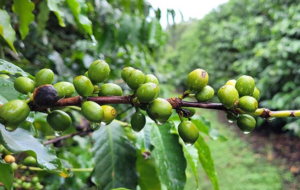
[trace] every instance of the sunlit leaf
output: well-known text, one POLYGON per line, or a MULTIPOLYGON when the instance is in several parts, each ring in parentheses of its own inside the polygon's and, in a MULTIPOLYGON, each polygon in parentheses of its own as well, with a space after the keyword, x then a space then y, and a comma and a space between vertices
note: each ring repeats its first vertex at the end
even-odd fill
MULTIPOLYGON (((14 49, 13 43, 15 40, 15 32, 11 25, 11 21, 10 17, 6 11, 0 9, 0 36, 8 45, 14 52, 16 52, 15 47, 14 49)), ((1 39, 0 41, 1 43, 1 39)))

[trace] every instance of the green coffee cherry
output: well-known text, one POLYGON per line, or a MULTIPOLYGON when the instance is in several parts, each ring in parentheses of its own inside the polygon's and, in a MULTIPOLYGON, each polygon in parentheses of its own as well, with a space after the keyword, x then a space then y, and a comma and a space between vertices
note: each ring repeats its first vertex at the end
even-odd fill
POLYGON ((14 82, 14 88, 19 92, 23 94, 28 94, 26 93, 32 92, 34 91, 35 85, 34 81, 26 77, 18 77, 14 82))
POLYGON ((29 114, 30 110, 30 109, 26 102, 22 100, 13 100, 4 104, 0 109, 0 124, 1 122, 4 126, 5 124, 6 129, 12 131, 16 129, 19 125, 25 121, 29 114))
POLYGON ((127 79, 131 72, 132 71, 135 69, 131 67, 125 67, 121 72, 121 78, 126 82, 127 79))
POLYGON ((234 87, 235 87, 236 83, 236 80, 232 79, 230 80, 229 80, 224 84, 226 85, 230 85, 234 87))
POLYGON ((156 122, 158 124, 162 124, 166 122, 172 114, 173 113, 173 109, 171 104, 166 100, 159 98, 156 99, 148 104, 147 108, 147 112, 150 118, 156 122))
POLYGON ((52 70, 50 69, 43 69, 41 70, 36 74, 35 81, 37 87, 41 86, 42 85, 48 84, 52 84, 54 80, 54 74, 52 70))
POLYGON ((205 102, 211 99, 212 97, 213 99, 214 94, 214 90, 211 86, 207 85, 208 86, 205 86, 202 90, 197 92, 195 95, 196 100, 199 102, 205 102))
POLYGON ((145 76, 145 80, 144 83, 149 83, 150 82, 154 83, 158 85, 159 83, 158 79, 152 74, 148 74, 145 76))
POLYGON ((138 89, 140 85, 142 85, 143 84, 145 80, 145 76, 142 71, 135 69, 133 70, 132 70, 126 79, 126 81, 125 81, 130 88, 134 90, 138 89))
POLYGON ((255 112, 258 107, 258 103, 256 99, 250 96, 244 96, 239 99, 238 107, 242 110, 247 113, 251 113, 255 112))
POLYGON ((82 75, 81 76, 77 76, 73 81, 74 86, 76 90, 79 95, 87 97, 87 96, 91 96, 92 95, 94 91, 94 87, 92 83, 89 78, 86 77, 82 75))
POLYGON ((11 165, 11 166, 13 170, 17 170, 18 168, 18 166, 14 161, 11 165))
POLYGON ((143 103, 148 103, 152 101, 158 97, 159 93, 159 89, 157 84, 150 82, 148 83, 142 84, 137 90, 136 95, 139 101, 143 103))
POLYGON ((39 178, 37 176, 33 176, 35 177, 32 177, 31 181, 34 183, 35 183, 39 182, 39 178))
POLYGON ((59 99, 58 94, 55 88, 51 85, 42 85, 34 90, 33 95, 33 99, 34 103, 40 107, 44 107, 47 108, 53 106, 59 99))
POLYGON ((72 121, 70 117, 66 112, 59 110, 55 110, 48 114, 47 119, 48 124, 52 127, 54 131, 63 131, 67 130, 70 126, 72 122, 72 121))
POLYGON ((72 83, 68 82, 60 82, 53 85, 53 86, 56 90, 58 94, 59 98, 71 97, 74 94, 75 90, 74 85, 72 83))
POLYGON ((35 166, 37 163, 36 159, 32 156, 27 156, 23 161, 24 165, 29 166, 35 166))
POLYGON ((103 60, 95 60, 90 66, 88 70, 88 74, 90 79, 93 83, 100 83, 104 81, 108 78, 110 72, 110 68, 108 64, 103 60))
POLYGON ((240 114, 237 118, 237 125, 243 133, 247 134, 254 130, 254 129, 256 125, 256 121, 251 115, 245 114, 240 114))
POLYGON ((15 162, 15 157, 11 155, 6 155, 4 158, 5 162, 10 164, 14 162, 15 162))
POLYGON ((89 78, 88 71, 86 71, 84 75, 85 76, 88 78, 89 78))
POLYGON ((250 76, 244 75, 240 77, 237 81, 235 87, 236 88, 238 92, 240 97, 245 96, 250 96, 254 91, 255 86, 255 82, 253 78, 250 76))
POLYGON ((146 123, 146 119, 144 114, 142 112, 138 111, 134 113, 131 117, 131 126, 133 130, 137 132, 141 131, 144 127, 146 123))
POLYGON ((196 109, 191 107, 182 107, 182 108, 185 112, 184 111, 183 117, 189 118, 193 116, 194 116, 195 112, 196 114, 196 109))
POLYGON ((238 92, 235 88, 230 85, 226 85, 222 87, 221 87, 218 92, 218 98, 223 105, 223 106, 227 108, 231 108, 234 107, 235 103, 239 98, 239 96, 238 92))
POLYGON ((196 126, 190 121, 183 121, 179 124, 178 129, 178 131, 179 135, 185 143, 190 144, 194 144, 197 140, 199 136, 199 132, 196 126))
POLYGON ((107 125, 108 125, 116 118, 117 114, 117 113, 114 107, 108 105, 105 105, 101 106, 103 110, 104 116, 103 114, 102 122, 106 124, 107 125))
POLYGON ((104 112, 101 106, 94 102, 90 101, 87 101, 82 104, 82 106, 81 111, 84 117, 88 120, 92 122, 101 122, 104 115, 104 112))
POLYGON ((107 83, 102 85, 101 86, 99 90, 99 96, 122 96, 123 94, 122 88, 119 86, 115 84, 111 83, 107 83))
POLYGON ((260 96, 260 92, 258 88, 256 86, 252 95, 252 97, 253 97, 257 100, 258 100, 260 96))
POLYGON ((209 80, 209 78, 208 74, 205 70, 201 69, 195 69, 195 70, 189 73, 187 80, 187 84, 191 90, 200 91, 206 86, 209 80))

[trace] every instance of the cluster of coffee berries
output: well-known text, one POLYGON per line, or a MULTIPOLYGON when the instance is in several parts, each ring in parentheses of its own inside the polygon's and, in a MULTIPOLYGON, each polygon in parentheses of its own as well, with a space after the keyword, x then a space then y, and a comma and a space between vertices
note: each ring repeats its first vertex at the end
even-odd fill
MULTIPOLYGON (((23 176, 19 178, 15 178, 13 184, 14 189, 32 189, 37 190, 35 189, 39 190, 44 189, 44 186, 39 182, 39 178, 37 176, 33 176, 27 177, 23 176)), ((27 174, 26 176, 28 176, 27 174)))
POLYGON ((258 101, 260 93, 258 89, 255 85, 255 80, 250 76, 244 75, 236 80, 231 80, 227 81, 225 85, 219 89, 218 93, 218 97, 220 101, 228 110, 227 117, 230 122, 236 121, 238 126, 242 132, 247 133, 251 132, 256 126, 256 120, 249 114, 253 114, 257 110, 258 106, 258 101), (237 109, 241 110, 241 113, 237 113, 235 110, 237 109))

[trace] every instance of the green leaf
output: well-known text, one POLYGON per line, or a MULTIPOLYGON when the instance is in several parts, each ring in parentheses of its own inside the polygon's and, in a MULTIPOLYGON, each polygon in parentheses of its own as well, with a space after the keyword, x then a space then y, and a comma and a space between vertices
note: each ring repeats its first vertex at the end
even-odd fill
POLYGON ((10 17, 6 11, 0 9, 0 35, 3 39, 14 52, 16 52, 15 47, 14 49, 13 43, 15 40, 15 32, 11 25, 11 22, 10 17))
POLYGON ((171 134, 171 128, 174 127, 174 123, 169 122, 161 126, 153 126, 151 132, 151 142, 155 147, 151 154, 155 158, 158 169, 159 176, 162 184, 166 186, 170 189, 175 190, 184 189, 185 184, 186 180, 185 172, 186 166, 186 161, 184 157, 184 154, 182 150, 182 145, 179 143, 177 134, 171 134))
POLYGON ((50 11, 47 5, 47 2, 45 1, 41 1, 43 2, 39 3, 39 9, 40 11, 38 15, 37 14, 38 26, 38 33, 41 34, 45 28, 47 24, 47 22, 49 19, 49 11, 50 11))
POLYGON ((82 14, 82 8, 80 3, 76 0, 67 0, 67 2, 70 8, 72 13, 76 20, 86 32, 90 35, 92 35, 93 31, 92 30, 92 23, 86 15, 82 14))
POLYGON ((60 26, 63 27, 65 27, 66 26, 63 19, 64 15, 63 11, 62 11, 61 7, 64 1, 65 0, 47 0, 47 4, 49 9, 52 11, 53 11, 57 18, 60 26))
POLYGON ((38 163, 39 167, 48 171, 51 172, 59 173, 62 177, 67 177, 68 175, 67 171, 66 170, 59 159, 57 158, 54 150, 50 148, 44 146, 40 140, 33 137, 30 132, 21 128, 19 128, 13 132, 9 132, 5 130, 4 125, 0 124, 1 135, 0 136, 0 143, 7 149, 11 152, 16 153, 25 152, 30 155, 36 158, 38 163))
POLYGON ((16 74, 23 76, 28 77, 32 79, 34 79, 34 77, 28 73, 24 71, 19 67, 15 65, 14 64, 9 62, 2 59, 0 59, 0 73, 5 74, 17 75, 16 74))
POLYGON ((161 188, 161 184, 159 179, 158 174, 156 170, 156 166, 154 158, 151 156, 147 158, 144 158, 141 151, 138 151, 137 156, 137 160, 136 164, 137 170, 139 174, 139 178, 138 183, 141 189, 142 190, 160 190, 161 188))
POLYGON ((93 133, 94 145, 92 150, 94 154, 95 167, 91 175, 93 181, 98 187, 98 189, 105 190, 121 187, 123 187, 131 189, 135 189, 137 184, 137 176, 135 168, 136 160, 136 151, 131 142, 126 138, 123 127, 119 123, 114 122, 108 126, 103 126, 99 129, 93 133))
POLYGON ((214 163, 213 159, 211 155, 209 146, 206 143, 201 135, 199 135, 199 137, 195 144, 194 145, 197 150, 198 150, 199 159, 207 175, 210 179, 213 185, 215 190, 219 190, 218 177, 216 171, 215 173, 214 163))
POLYGON ((14 88, 14 84, 10 80, 2 78, 0 78, 0 84, 1 88, 0 93, 0 103, 3 104, 7 102, 8 101, 16 99, 20 96, 20 93, 15 90, 14 88))
POLYGON ((29 31, 29 25, 35 18, 34 14, 32 13, 35 8, 35 4, 33 3, 29 0, 14 0, 13 10, 19 17, 20 24, 19 28, 20 34, 21 32, 22 39, 25 39, 29 31))
POLYGON ((187 162, 190 166, 193 172, 193 174, 197 184, 198 189, 199 187, 199 182, 197 173, 198 161, 198 153, 197 149, 193 146, 188 146, 183 143, 183 141, 182 140, 183 151, 187 162))
POLYGON ((9 190, 12 189, 12 185, 14 180, 14 173, 12 168, 10 164, 5 164, 7 163, 0 162, 0 182, 3 183, 4 187, 9 190))

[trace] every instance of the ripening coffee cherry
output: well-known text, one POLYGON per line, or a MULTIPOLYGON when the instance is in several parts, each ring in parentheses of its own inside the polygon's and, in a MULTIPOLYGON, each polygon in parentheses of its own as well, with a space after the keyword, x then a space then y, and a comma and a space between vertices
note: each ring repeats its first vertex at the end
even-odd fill
POLYGON ((118 85, 111 83, 107 83, 102 85, 101 86, 99 90, 99 96, 122 96, 123 94, 122 88, 118 85))
POLYGON ((42 85, 48 84, 52 84, 54 80, 54 74, 52 70, 50 69, 43 69, 41 70, 36 74, 35 81, 36 86, 38 87, 42 85))
POLYGON ((29 166, 35 166, 37 163, 36 159, 32 156, 27 156, 23 161, 24 165, 29 166))
POLYGON ((166 100, 165 99, 157 98, 148 104, 147 108, 147 112, 150 118, 156 122, 156 123, 161 124, 166 123, 169 118, 172 115, 173 111, 172 105, 166 100))
POLYGON ((230 80, 229 80, 224 84, 226 85, 230 85, 234 87, 235 87, 236 81, 237 80, 232 79, 230 80))
POLYGON ((88 120, 92 122, 101 122, 104 115, 104 112, 101 106, 94 102, 90 101, 87 101, 82 104, 82 106, 81 111, 84 117, 88 120))
POLYGON ((239 98, 239 96, 238 92, 235 88, 230 85, 226 85, 222 87, 221 87, 218 92, 218 98, 223 105, 223 106, 227 108, 231 108, 234 107, 235 103, 239 98))
POLYGON ((251 115, 245 114, 240 114, 237 118, 237 125, 243 133, 247 134, 254 130, 254 129, 256 125, 256 121, 251 115))
POLYGON ((94 87, 90 79, 82 75, 81 76, 77 76, 73 81, 74 86, 76 90, 79 95, 87 97, 92 95, 94 91, 94 87))
POLYGON ((194 144, 197 140, 199 136, 199 132, 196 126, 190 121, 183 121, 179 124, 178 129, 178 131, 179 135, 185 143, 190 144, 194 144))
POLYGON ((237 81, 235 87, 236 88, 238 92, 240 97, 245 96, 250 96, 254 91, 255 86, 255 82, 253 78, 250 76, 244 75, 240 77, 237 81))
POLYGON ((116 118, 117 114, 117 112, 114 107, 108 105, 104 105, 102 106, 101 106, 103 110, 104 115, 103 113, 103 115, 102 122, 106 124, 107 125, 108 125, 116 118))
POLYGON ((90 66, 88 70, 88 74, 90 79, 93 83, 100 83, 106 80, 108 77, 110 73, 110 68, 108 64, 103 60, 95 60, 90 66))
POLYGON ((25 121, 29 114, 30 113, 30 109, 26 102, 22 100, 20 100, 16 99, 18 100, 13 100, 6 103, 0 108, 0 123, 1 123, 9 130, 15 130, 19 125, 25 121))
POLYGON ((134 113, 131 117, 131 126, 133 130, 137 132, 141 131, 144 127, 146 123, 146 119, 144 114, 142 112, 138 111, 134 113))
POLYGON ((184 117, 189 118, 193 116, 196 112, 196 109, 191 107, 182 107, 183 111, 184 109, 183 116, 184 117))
POLYGON ((75 90, 75 88, 73 84, 69 82, 59 82, 53 85, 53 86, 56 90, 58 94, 59 98, 63 98, 70 97, 74 94, 75 90))
POLYGON ((143 103, 148 103, 152 101, 158 97, 159 93, 159 89, 157 84, 150 82, 148 83, 142 84, 137 90, 136 95, 139 101, 143 103))
POLYGON ((147 74, 146 76, 145 74, 145 79, 144 83, 149 83, 150 82, 154 83, 158 85, 159 83, 158 79, 152 74, 147 74))
POLYGON ((125 81, 130 88, 134 90, 138 89, 140 85, 142 85, 143 84, 145 80, 145 76, 143 72, 139 70, 135 69, 133 70, 132 70, 126 79, 126 81, 125 81))
POLYGON ((195 97, 198 102, 205 102, 211 99, 212 97, 213 99, 214 94, 214 90, 211 86, 207 85, 202 89, 202 90, 197 92, 195 95, 195 97))
POLYGON ((47 119, 48 124, 49 124, 54 131, 63 131, 67 130, 70 126, 72 122, 71 118, 66 112, 59 110, 55 110, 48 114, 47 119))
POLYGON ((121 72, 121 78, 126 82, 127 79, 131 72, 132 71, 135 69, 131 67, 125 67, 121 72))
POLYGON ((247 113, 251 113, 255 112, 258 107, 258 103, 256 99, 250 96, 244 96, 239 99, 238 107, 242 110, 247 113))
POLYGON ((35 104, 41 107, 43 107, 47 108, 53 106, 59 99, 58 93, 57 92, 55 88, 51 85, 42 85, 34 90, 33 95, 33 100, 35 104))
POLYGON ((252 95, 252 97, 253 97, 257 100, 258 100, 260 96, 260 92, 258 88, 256 86, 252 95))
POLYGON ((34 91, 35 85, 34 81, 26 77, 18 77, 14 82, 14 88, 19 92, 23 94, 28 94, 26 93, 32 92, 34 91))
POLYGON ((14 162, 15 162, 15 157, 11 155, 6 155, 4 158, 4 159, 6 163, 10 163, 10 164, 14 162))
POLYGON ((195 70, 189 73, 187 80, 187 84, 191 90, 200 91, 206 86, 209 80, 209 78, 208 74, 205 70, 201 69, 195 69, 195 70))

